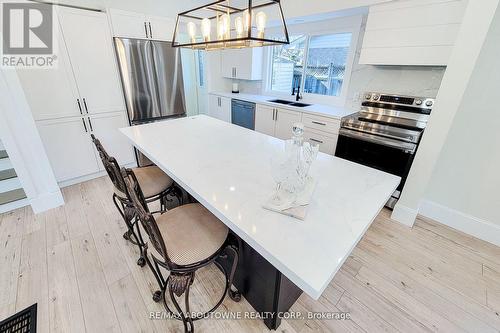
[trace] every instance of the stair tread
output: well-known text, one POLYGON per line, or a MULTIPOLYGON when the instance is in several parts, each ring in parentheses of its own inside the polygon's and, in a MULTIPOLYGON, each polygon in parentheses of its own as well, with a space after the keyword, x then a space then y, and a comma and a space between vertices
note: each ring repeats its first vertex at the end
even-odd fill
POLYGON ((17 177, 17 175, 14 169, 13 168, 11 169, 1 170, 0 173, 0 181, 8 179, 17 177))
POLYGON ((0 150, 0 159, 5 158, 9 157, 8 156, 7 152, 4 150, 0 150))
POLYGON ((26 198, 26 195, 23 189, 16 189, 11 191, 0 193, 0 205, 6 204, 12 202, 26 198))

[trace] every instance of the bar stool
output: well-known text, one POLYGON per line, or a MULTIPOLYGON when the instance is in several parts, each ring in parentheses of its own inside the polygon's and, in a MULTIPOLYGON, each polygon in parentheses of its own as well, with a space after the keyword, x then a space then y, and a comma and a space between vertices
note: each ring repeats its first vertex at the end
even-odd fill
MULTIPOLYGON (((107 173, 111 180, 114 186, 113 201, 116 207, 123 219, 128 229, 123 236, 125 239, 138 246, 141 254, 137 262, 139 266, 144 267, 146 264, 143 248, 144 244, 133 206, 129 199, 125 182, 120 171, 120 166, 114 157, 109 156, 99 140, 92 134, 91 136, 107 173)), ((182 204, 182 192, 164 172, 156 166, 150 166, 146 167, 134 168, 132 170, 142 189, 144 189, 145 203, 151 203, 160 199, 160 212, 165 212, 167 201, 173 200, 168 198, 169 195, 176 197, 180 204, 182 204)))
POLYGON ((122 173, 130 198, 134 205, 138 217, 149 238, 149 242, 145 246, 146 260, 156 278, 161 290, 156 292, 153 299, 159 302, 162 298, 166 310, 175 318, 183 322, 185 333, 194 333, 194 321, 204 318, 219 307, 227 294, 236 302, 241 301, 241 294, 237 291, 231 289, 233 279, 238 262, 239 252, 239 247, 231 238, 228 227, 199 203, 192 203, 177 207, 164 213, 156 218, 149 212, 140 187, 134 173, 123 168, 122 173), (213 263, 224 273, 226 283, 223 295, 213 308, 205 313, 193 316, 190 312, 189 296, 190 288, 194 280, 196 270, 213 263), (227 258, 227 254, 232 254, 233 258, 230 274, 216 259, 220 257, 227 258), (172 312, 165 297, 167 290, 177 313, 172 312), (184 294, 185 314, 174 296, 180 297, 184 294), (160 268, 168 270, 170 275, 165 279, 160 268), (151 261, 148 255, 149 244, 151 244, 151 261))

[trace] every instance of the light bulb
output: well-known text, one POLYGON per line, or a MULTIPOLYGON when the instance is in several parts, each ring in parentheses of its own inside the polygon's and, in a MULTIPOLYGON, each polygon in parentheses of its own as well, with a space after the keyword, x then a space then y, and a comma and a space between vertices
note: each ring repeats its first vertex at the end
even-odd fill
POLYGON ((230 19, 228 15, 226 14, 224 14, 220 16, 218 23, 218 39, 225 39, 230 29, 230 19))
POLYGON ((247 34, 251 25, 251 20, 250 13, 248 9, 247 8, 244 12, 243 16, 244 18, 244 27, 246 33, 247 31, 247 34))
POLYGON ((191 42, 195 42, 196 31, 196 27, 195 23, 191 22, 189 22, 188 21, 187 26, 188 33, 191 38, 191 42))
POLYGON ((237 35, 237 38, 241 38, 242 36, 244 27, 243 22, 243 18, 240 16, 235 19, 235 27, 237 35))
POLYGON ((210 19, 206 18, 204 18, 201 23, 201 27, 202 33, 203 36, 205 41, 210 41, 211 27, 211 23, 210 19))
POLYGON ((225 14, 221 16, 221 17, 223 24, 222 33, 223 31, 223 38, 228 39, 230 38, 230 32, 231 20, 229 15, 227 14, 225 14))
POLYGON ((266 26, 267 17, 266 13, 261 11, 256 14, 256 23, 257 29, 259 32, 263 32, 266 26))

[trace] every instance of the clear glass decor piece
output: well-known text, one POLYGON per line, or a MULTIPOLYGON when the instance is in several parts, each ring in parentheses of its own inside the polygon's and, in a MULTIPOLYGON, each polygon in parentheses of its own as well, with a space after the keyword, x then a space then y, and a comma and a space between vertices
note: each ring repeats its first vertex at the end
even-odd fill
POLYGON ((277 152, 271 159, 271 170, 273 178, 276 183, 276 189, 274 194, 270 201, 270 204, 282 210, 304 203, 298 203, 302 197, 300 193, 311 190, 306 188, 309 184, 313 184, 313 180, 309 175, 309 171, 312 164, 316 158, 320 147, 316 144, 311 144, 303 140, 304 126, 300 123, 294 123, 292 130, 293 137, 289 140, 285 141, 284 149, 277 152))

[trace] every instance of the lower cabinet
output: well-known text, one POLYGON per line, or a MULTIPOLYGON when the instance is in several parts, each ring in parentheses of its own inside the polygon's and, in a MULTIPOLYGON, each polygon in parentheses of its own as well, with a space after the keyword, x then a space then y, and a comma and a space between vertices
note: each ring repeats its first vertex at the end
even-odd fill
POLYGON ((115 112, 117 113, 102 114, 94 116, 90 115, 37 121, 37 126, 57 181, 62 182, 93 174, 103 170, 101 162, 90 136, 92 134, 96 135, 110 155, 115 157, 122 166, 134 162, 134 156, 132 148, 123 135, 119 132, 119 128, 128 126, 125 112, 115 112))
POLYGON ((82 117, 76 117, 72 118, 65 118, 53 120, 45 120, 36 122, 43 143, 54 173, 57 181, 59 182, 98 172, 99 168, 94 150, 90 143, 90 138, 88 130, 89 126, 88 122, 82 117))
MULTIPOLYGON (((91 127, 91 132, 99 139, 110 156, 115 157, 120 165, 121 166, 133 163, 135 160, 135 155, 131 145, 123 134, 118 129, 128 126, 128 120, 125 112, 102 114, 90 117, 91 127)), ((96 150, 96 155, 98 158, 98 163, 100 167, 100 171, 104 169, 100 158, 96 150)), ((93 142, 92 145, 94 147, 93 142)))
POLYGON ((224 97, 216 95, 210 94, 209 97, 209 111, 208 115, 223 121, 231 123, 231 99, 227 97, 224 97))
POLYGON ((306 127, 304 130, 304 140, 309 142, 312 144, 319 144, 319 151, 327 154, 334 155, 338 139, 338 135, 315 130, 306 127))
POLYGON ((321 152, 334 155, 336 148, 338 137, 338 133, 340 125, 340 121, 326 117, 318 116, 284 109, 276 108, 261 104, 257 104, 256 108, 255 123, 255 130, 261 133, 276 137, 285 140, 292 138, 293 123, 300 122, 304 124, 304 140, 309 142, 318 144, 321 152))
POLYGON ((263 105, 257 104, 256 108, 255 125, 255 130, 259 132, 285 140, 292 138, 292 132, 293 124, 301 121, 301 113, 263 105))
POLYGON ((292 130, 294 123, 300 123, 301 121, 302 114, 299 112, 280 109, 276 109, 275 121, 276 123, 275 132, 274 136, 280 139, 285 140, 292 138, 293 135, 292 130))

